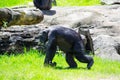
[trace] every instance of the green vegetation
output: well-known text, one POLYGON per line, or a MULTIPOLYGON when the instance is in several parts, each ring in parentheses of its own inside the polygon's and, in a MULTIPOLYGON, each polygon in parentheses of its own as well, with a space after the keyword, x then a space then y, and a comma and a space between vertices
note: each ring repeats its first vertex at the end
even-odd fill
POLYGON ((30 52, 26 52, 23 54, 16 55, 12 55, 8 56, 9 55, 1 55, 0 58, 0 80, 119 80, 120 78, 120 62, 116 61, 109 60, 105 59, 102 59, 98 57, 94 57, 95 61, 95 63, 91 70, 84 69, 86 68, 86 64, 85 64, 78 62, 77 63, 79 64, 77 69, 66 69, 66 67, 68 67, 67 63, 65 61, 64 55, 57 54, 53 60, 57 62, 57 66, 56 68, 48 67, 44 67, 43 65, 44 59, 44 55, 36 51, 32 50, 30 52))
MULTIPOLYGON (((55 0, 57 1, 57 5, 60 6, 85 6, 88 5, 86 6, 91 5, 99 5, 100 4, 100 0, 55 0)), ((0 4, 1 2, 0 7, 5 7, 14 6, 18 5, 17 6, 23 5, 27 5, 28 3, 34 1, 32 0, 0 0, 0 4)))
POLYGON ((60 6, 84 6, 95 5, 99 5, 100 4, 100 0, 55 0, 57 1, 57 5, 60 6))
POLYGON ((25 5, 29 2, 33 0, 0 0, 0 7, 5 7, 16 6, 17 4, 17 6, 21 5, 25 5))

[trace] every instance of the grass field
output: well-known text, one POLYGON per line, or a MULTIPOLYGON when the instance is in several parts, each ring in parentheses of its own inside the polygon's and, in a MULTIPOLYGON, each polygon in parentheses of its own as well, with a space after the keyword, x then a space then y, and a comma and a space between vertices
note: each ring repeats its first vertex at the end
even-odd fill
POLYGON ((25 5, 29 2, 33 0, 0 0, 0 7, 7 7, 16 6, 17 4, 17 6, 21 5, 25 5))
POLYGON ((43 65, 44 59, 44 55, 40 55, 42 54, 37 52, 37 51, 32 50, 29 52, 27 52, 23 54, 17 55, 11 55, 9 56, 5 55, 1 55, 0 58, 0 80, 120 80, 120 63, 119 61, 115 61, 104 59, 102 59, 98 57, 94 57, 95 63, 90 71, 86 69, 86 64, 85 64, 78 62, 78 68, 76 69, 66 69, 68 66, 63 55, 59 55, 57 54, 53 60, 57 62, 57 66, 55 68, 49 67, 44 67, 43 65))
MULTIPOLYGON (((88 5, 86 6, 91 5, 99 5, 100 4, 100 0, 55 0, 57 1, 57 5, 60 6, 85 6, 88 5)), ((16 6, 17 5, 18 6, 23 5, 27 5, 28 3, 34 1, 32 0, 0 0, 0 7, 7 7, 16 6)))
MULTIPOLYGON (((54 59, 57 63, 57 65, 55 68, 49 67, 45 67, 43 66, 44 58, 45 56, 38 52, 34 50, 32 50, 28 52, 23 53, 25 54, 13 55, 0 55, 0 80, 120 80, 120 61, 116 61, 105 59, 100 58, 95 56, 94 59, 95 63, 90 71, 86 69, 86 64, 81 63, 77 61, 78 65, 78 68, 74 69, 66 69, 66 67, 68 67, 67 63, 66 63, 64 55, 58 55, 57 53, 54 59)), ((59 6, 76 6, 93 5, 99 5, 99 0, 57 0, 58 7, 59 6)), ((1 7, 7 7, 14 6, 25 5, 29 2, 32 2, 32 0, 0 0, 1 5, 0 6, 1 7)))

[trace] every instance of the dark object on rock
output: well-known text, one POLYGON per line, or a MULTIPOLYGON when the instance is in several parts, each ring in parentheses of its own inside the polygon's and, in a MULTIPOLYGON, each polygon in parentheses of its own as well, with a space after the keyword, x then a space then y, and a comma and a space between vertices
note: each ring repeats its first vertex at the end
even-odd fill
POLYGON ((33 0, 34 5, 35 7, 40 9, 41 10, 50 10, 52 7, 52 0, 33 0))
POLYGON ((101 0, 101 4, 113 5, 114 4, 120 4, 120 0, 101 0))
POLYGON ((40 23, 43 19, 44 18, 43 13, 39 10, 33 9, 29 9, 25 8, 24 10, 24 8, 16 9, 2 8, 0 10, 0 29, 3 25, 3 27, 7 27, 13 25, 28 25, 40 23))
POLYGON ((119 55, 120 55, 120 44, 117 44, 115 47, 116 50, 119 55))
POLYGON ((84 43, 85 48, 88 53, 92 53, 94 55, 96 54, 94 52, 93 41, 91 37, 89 29, 85 29, 87 30, 79 28, 79 29, 78 33, 82 36, 80 37, 84 36, 82 39, 84 43), (85 37, 85 38, 84 39, 84 37, 85 37))
POLYGON ((47 50, 45 59, 44 64, 47 65, 51 65, 53 64, 54 66, 54 62, 52 63, 53 58, 54 58, 57 47, 58 46, 60 50, 62 50, 65 54, 66 52, 66 61, 68 64, 70 68, 76 68, 77 66, 76 61, 75 63, 74 57, 74 55, 76 59, 83 63, 87 63, 87 67, 89 70, 92 66, 94 62, 92 57, 84 55, 86 54, 82 38, 80 36, 78 33, 71 29, 59 26, 55 26, 57 27, 51 27, 47 29, 42 32, 41 31, 40 40, 41 42, 46 43, 47 41, 47 50))

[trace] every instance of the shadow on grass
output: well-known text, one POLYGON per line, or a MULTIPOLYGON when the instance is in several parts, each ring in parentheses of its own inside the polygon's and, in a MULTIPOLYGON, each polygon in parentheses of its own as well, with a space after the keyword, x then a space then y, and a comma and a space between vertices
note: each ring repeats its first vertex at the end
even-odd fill
POLYGON ((79 67, 75 68, 65 67, 58 66, 56 67, 55 68, 55 69, 62 70, 67 70, 72 69, 76 70, 81 69, 87 70, 87 68, 79 67))

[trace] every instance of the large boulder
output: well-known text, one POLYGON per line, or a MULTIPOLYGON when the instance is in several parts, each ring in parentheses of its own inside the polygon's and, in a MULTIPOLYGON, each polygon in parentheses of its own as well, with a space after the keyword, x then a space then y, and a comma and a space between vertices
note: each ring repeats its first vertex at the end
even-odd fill
MULTIPOLYGON (((94 40, 94 48, 96 55, 102 57, 102 58, 106 58, 120 60, 120 54, 118 54, 117 50, 116 52, 115 45, 117 47, 118 42, 120 43, 118 40, 117 42, 113 37, 106 35, 101 35, 97 36, 94 40)), ((119 37, 119 39, 120 39, 120 38, 119 37)))
POLYGON ((13 25, 30 25, 40 23, 43 19, 44 18, 43 13, 39 10, 35 9, 23 8, 14 9, 6 8, 1 8, 0 11, 0 28, 3 27, 7 27, 13 25))
POLYGON ((75 28, 78 27, 82 26, 83 27, 90 27, 88 28, 92 27, 90 28, 97 27, 107 27, 111 26, 110 27, 115 25, 116 26, 118 25, 119 26, 120 17, 119 15, 120 9, 120 5, 114 5, 110 6, 90 6, 86 7, 88 6, 84 7, 53 7, 53 9, 49 11, 43 11, 44 15, 44 21, 43 19, 42 23, 48 26, 51 25, 64 25, 75 28))

